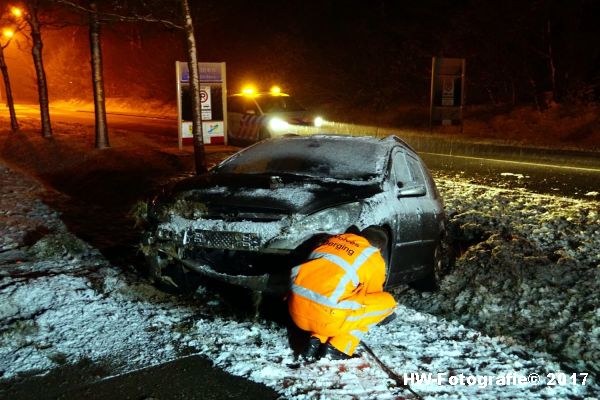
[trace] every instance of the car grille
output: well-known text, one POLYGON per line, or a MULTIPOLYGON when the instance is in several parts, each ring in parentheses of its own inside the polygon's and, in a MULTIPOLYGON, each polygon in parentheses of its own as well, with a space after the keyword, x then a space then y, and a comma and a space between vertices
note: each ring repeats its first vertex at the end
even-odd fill
POLYGON ((252 233, 232 232, 219 232, 197 229, 188 230, 184 235, 183 240, 184 245, 190 244, 195 246, 219 249, 242 250, 258 250, 260 247, 260 240, 257 234, 252 233))
POLYGON ((211 206, 202 217, 206 219, 221 219, 228 222, 235 221, 243 221, 266 222, 277 221, 283 219, 286 215, 278 210, 260 209, 244 210, 237 206, 236 210, 232 210, 232 207, 222 207, 211 206))

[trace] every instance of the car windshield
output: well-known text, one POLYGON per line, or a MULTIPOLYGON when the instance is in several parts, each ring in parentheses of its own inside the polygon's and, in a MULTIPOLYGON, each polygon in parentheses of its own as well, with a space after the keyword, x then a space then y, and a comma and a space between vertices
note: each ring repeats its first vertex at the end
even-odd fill
POLYGON ((383 174, 388 152, 387 147, 372 138, 316 137, 309 137, 285 138, 269 140, 249 148, 230 158, 216 168, 214 172, 237 174, 266 174, 275 175, 280 174, 295 175, 323 179, 329 179, 349 181, 363 181, 380 180, 383 174))
POLYGON ((292 97, 288 96, 267 96, 261 96, 254 98, 264 113, 291 112, 305 111, 305 109, 296 102, 292 97))

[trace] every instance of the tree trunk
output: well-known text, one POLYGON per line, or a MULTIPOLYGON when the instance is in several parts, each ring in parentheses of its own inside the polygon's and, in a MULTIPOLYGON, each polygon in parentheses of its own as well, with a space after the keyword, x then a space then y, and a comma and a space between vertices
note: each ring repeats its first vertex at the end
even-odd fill
POLYGON ((207 168, 203 140, 201 114, 201 104, 200 89, 199 74, 196 45, 192 18, 188 0, 181 0, 182 13, 184 21, 184 30, 186 38, 186 46, 188 62, 190 87, 190 91, 192 102, 192 111, 193 141, 196 173, 201 174, 207 171, 207 168))
POLYGON ((43 44, 40 31, 40 25, 37 12, 37 5, 33 4, 28 4, 28 16, 27 21, 31 29, 32 47, 32 54, 37 77, 38 93, 40 109, 42 132, 42 137, 47 138, 52 138, 52 131, 50 119, 49 106, 46 78, 42 56, 43 44))
POLYGON ((89 3, 90 9, 94 11, 89 13, 89 33, 91 57, 92 76, 95 116, 95 148, 102 149, 110 147, 108 134, 105 103, 105 97, 103 77, 103 67, 101 43, 100 34, 101 30, 98 15, 96 2, 92 0, 89 3))
POLYGON ((14 104, 8 71, 8 69, 5 60, 2 46, 0 46, 0 69, 3 77, 5 88, 7 104, 9 111, 11 123, 11 127, 12 131, 17 131, 19 128, 19 126, 15 111, 14 104))
POLYGON ((552 88, 552 102, 556 103, 560 101, 560 96, 558 92, 556 74, 556 68, 555 64, 552 43, 552 37, 551 24, 550 20, 547 20, 547 34, 548 56, 548 60, 550 72, 550 76, 552 88))

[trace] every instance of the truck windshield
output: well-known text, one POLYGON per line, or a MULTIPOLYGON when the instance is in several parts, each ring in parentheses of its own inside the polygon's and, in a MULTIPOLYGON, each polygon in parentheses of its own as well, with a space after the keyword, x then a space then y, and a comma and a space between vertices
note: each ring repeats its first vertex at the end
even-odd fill
POLYGON ((305 109, 296 102, 292 97, 288 96, 261 96, 254 98, 264 113, 290 112, 294 112, 305 111, 305 109))

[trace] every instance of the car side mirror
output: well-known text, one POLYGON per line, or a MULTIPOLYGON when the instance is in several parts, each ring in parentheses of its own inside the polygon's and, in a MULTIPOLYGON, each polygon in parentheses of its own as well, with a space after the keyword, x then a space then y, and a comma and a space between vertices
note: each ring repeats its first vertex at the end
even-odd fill
POLYGON ((255 111, 253 110, 247 110, 246 109, 245 114, 251 115, 255 115, 255 111))
POLYGON ((423 196, 426 194, 426 190, 425 185, 416 185, 408 187, 404 187, 400 184, 398 185, 399 189, 397 193, 398 198, 407 197, 416 197, 423 196))

